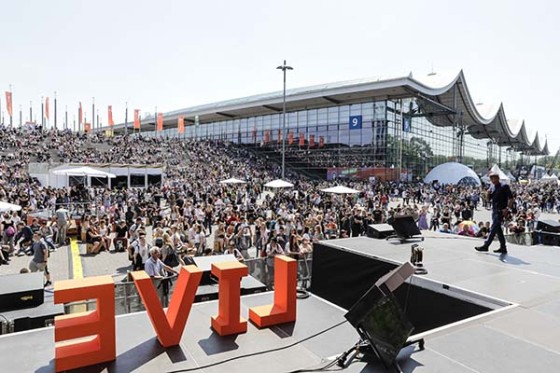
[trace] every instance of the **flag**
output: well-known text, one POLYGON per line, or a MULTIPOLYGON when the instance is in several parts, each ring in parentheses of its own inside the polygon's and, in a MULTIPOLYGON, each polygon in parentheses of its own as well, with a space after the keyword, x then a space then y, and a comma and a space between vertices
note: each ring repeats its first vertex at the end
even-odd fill
POLYGON ((84 131, 85 133, 89 133, 91 129, 91 127, 90 123, 86 123, 88 122, 84 123, 84 131))
POLYGON ((325 141, 324 143, 324 138, 325 137, 321 136, 319 138, 319 146, 320 148, 324 147, 325 141))
POLYGON ((157 120, 157 131, 163 131, 163 113, 158 113, 157 120))
POLYGON ((112 107, 110 104, 108 107, 108 126, 114 126, 114 124, 112 112, 112 107))
POLYGON ((257 134, 256 127, 253 127, 252 132, 252 143, 256 143, 256 138, 257 134))
POLYGON ((266 130, 264 136, 264 143, 266 144, 270 142, 270 131, 268 130, 266 130))
POLYGON ((134 129, 140 129, 140 118, 139 114, 140 110, 138 109, 134 109, 134 129))
POLYGON ((349 129, 351 130, 358 129, 362 129, 362 116, 360 115, 356 115, 358 116, 350 116, 349 119, 349 129))
POLYGON ((78 123, 80 126, 83 122, 83 113, 82 104, 83 103, 79 102, 79 114, 78 123))
POLYGON ((184 117, 185 116, 179 116, 178 119, 178 132, 179 134, 183 134, 185 132, 184 117))
POLYGON ((309 147, 314 147, 315 145, 315 135, 311 134, 310 136, 309 134, 309 147))
POLYGON ((299 145, 300 147, 304 146, 305 140, 305 135, 304 133, 300 133, 299 138, 299 145))
POLYGON ((411 122, 409 117, 403 116, 403 123, 402 128, 403 132, 411 132, 411 122))
POLYGON ((291 145, 293 144, 294 140, 294 135, 293 131, 289 131, 288 138, 288 144, 291 145))
POLYGON ((49 119, 49 97, 46 97, 45 102, 45 117, 48 121, 49 119))
POLYGON ((12 116, 12 92, 5 91, 6 100, 6 104, 8 113, 11 118, 12 116))
POLYGON ((278 129, 277 134, 277 142, 280 143, 282 142, 282 133, 280 129, 278 129))

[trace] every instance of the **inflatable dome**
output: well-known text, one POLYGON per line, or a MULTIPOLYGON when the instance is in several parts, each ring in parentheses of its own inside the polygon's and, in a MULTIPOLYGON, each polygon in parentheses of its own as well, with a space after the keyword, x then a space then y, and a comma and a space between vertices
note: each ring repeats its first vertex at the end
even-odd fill
POLYGON ((430 183, 437 181, 442 184, 455 184, 466 183, 478 185, 481 185, 478 175, 470 168, 460 163, 454 162, 448 162, 435 167, 428 173, 424 179, 424 183, 430 183))

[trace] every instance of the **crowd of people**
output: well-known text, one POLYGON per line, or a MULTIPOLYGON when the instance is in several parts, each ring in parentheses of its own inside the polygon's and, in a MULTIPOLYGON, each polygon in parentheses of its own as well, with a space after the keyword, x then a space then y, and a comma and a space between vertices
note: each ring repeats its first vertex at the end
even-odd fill
MULTIPOLYGON (((231 253, 240 260, 284 254, 299 258, 311 255, 314 243, 322 240, 364 235, 369 224, 384 223, 399 215, 412 215, 420 228, 485 238, 491 223, 476 221, 476 210, 490 206, 488 198, 481 187, 395 182, 346 181, 347 185, 361 192, 342 196, 320 192, 333 182, 311 180, 290 171, 285 177, 294 184, 294 188, 278 189, 273 193, 265 193, 264 183, 281 176, 280 166, 233 144, 214 140, 187 140, 145 137, 137 135, 106 138, 100 134, 86 135, 66 131, 26 132, 20 129, 1 128, 0 138, 2 177, 0 181, 0 200, 21 206, 21 211, 4 211, 0 223, 3 245, 0 259, 5 265, 12 255, 29 254, 46 266, 48 255, 34 254, 34 234, 39 234, 48 254, 67 242, 66 234, 71 225, 72 218, 79 217, 76 233, 83 232, 90 253, 94 255, 104 250, 118 250, 128 252, 133 269, 146 268, 146 263, 156 256, 168 267, 192 260, 192 256, 231 253), (57 189, 41 185, 27 174, 29 162, 57 163, 62 162, 150 164, 163 164, 165 173, 162 183, 148 188, 112 189, 94 188, 81 185, 57 189), (27 223, 31 214, 41 210, 49 211, 47 218, 27 223), (243 179, 243 184, 228 185, 219 182, 229 177, 243 179), (70 203, 74 203, 72 212, 65 212, 70 203), (152 235, 146 238, 150 226, 152 235)), ((512 185, 514 196, 512 232, 533 231, 540 212, 560 211, 558 188, 548 184, 512 185)))

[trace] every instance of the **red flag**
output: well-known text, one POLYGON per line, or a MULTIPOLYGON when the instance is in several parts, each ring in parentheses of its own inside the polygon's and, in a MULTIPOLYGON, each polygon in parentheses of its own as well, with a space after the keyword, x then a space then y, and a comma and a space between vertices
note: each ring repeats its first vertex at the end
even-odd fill
POLYGON ((315 135, 309 135, 309 147, 314 147, 315 145, 315 135))
POLYGON ((280 143, 282 142, 282 133, 280 129, 278 129, 277 134, 277 142, 280 143))
POLYGON ((265 133, 264 138, 264 142, 266 145, 269 141, 270 143, 270 130, 266 130, 265 133))
POLYGON ((45 117, 48 121, 49 119, 49 97, 46 97, 45 102, 45 117))
POLYGON ((158 113, 157 122, 157 131, 163 131, 163 113, 158 113))
POLYGON ((304 133, 300 133, 299 138, 299 147, 304 146, 305 141, 305 137, 304 133))
POLYGON ((12 116, 12 92, 5 91, 6 100, 6 104, 8 113, 11 118, 12 116))
POLYGON ((114 126, 114 124, 112 112, 112 107, 110 104, 108 107, 108 125, 110 126, 114 126))
POLYGON ((252 132, 252 142, 255 143, 256 143, 256 140, 257 132, 255 127, 253 127, 252 132))
POLYGON ((88 122, 84 123, 84 131, 85 133, 89 133, 91 129, 91 127, 90 123, 86 123, 88 122))
POLYGON ((291 145, 293 144, 294 140, 294 135, 293 131, 289 131, 288 138, 288 144, 291 145))
POLYGON ((139 114, 140 110, 139 109, 135 109, 134 112, 134 129, 140 129, 140 118, 139 114))
POLYGON ((78 123, 81 124, 83 123, 83 114, 82 105, 80 101, 79 103, 79 119, 78 123))
POLYGON ((185 131, 184 120, 184 116, 179 116, 178 119, 178 132, 179 134, 183 134, 185 131))
POLYGON ((325 141, 324 143, 324 138, 325 137, 321 136, 319 138, 319 146, 320 148, 324 147, 325 141))

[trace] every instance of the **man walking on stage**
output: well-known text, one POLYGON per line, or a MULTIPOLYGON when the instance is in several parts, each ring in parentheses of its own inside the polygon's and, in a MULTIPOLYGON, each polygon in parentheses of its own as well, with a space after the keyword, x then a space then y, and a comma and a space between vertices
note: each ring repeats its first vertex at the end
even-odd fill
POLYGON ((509 185, 500 183, 499 174, 495 172, 491 172, 489 176, 493 185, 490 188, 488 192, 488 199, 491 203, 492 207, 492 223, 489 235, 482 246, 475 247, 475 250, 482 252, 488 251, 489 247, 493 240, 497 233, 500 244, 500 248, 493 251, 502 254, 507 254, 506 244, 502 228, 502 224, 505 218, 510 212, 513 202, 513 196, 509 185))

